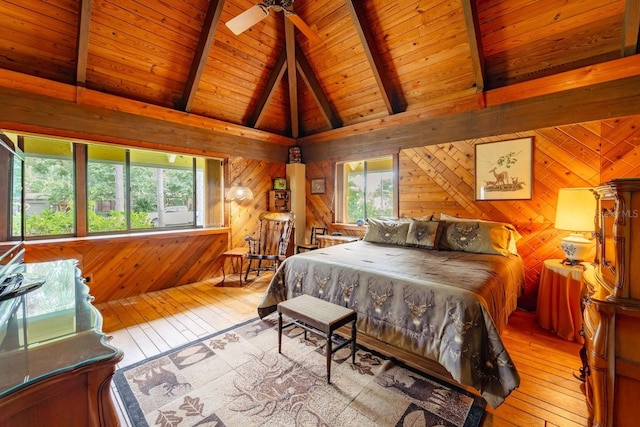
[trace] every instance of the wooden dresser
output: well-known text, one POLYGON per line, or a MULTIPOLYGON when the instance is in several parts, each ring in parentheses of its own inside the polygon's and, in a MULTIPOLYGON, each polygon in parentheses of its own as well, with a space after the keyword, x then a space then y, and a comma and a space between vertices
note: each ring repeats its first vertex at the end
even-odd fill
POLYGON ((640 179, 617 179, 606 183, 595 189, 598 205, 596 220, 597 252, 594 268, 588 268, 585 273, 584 280, 588 290, 588 296, 585 301, 584 318, 585 345, 585 390, 589 406, 592 411, 593 426, 638 426, 640 403, 640 179))
POLYGON ((111 398, 110 385, 115 366, 122 358, 122 352, 108 344, 106 336, 100 330, 102 322, 100 314, 91 304, 91 299, 74 260, 27 264, 25 276, 33 275, 45 277, 46 281, 40 288, 11 300, 1 301, 0 308, 10 310, 8 319, 0 327, 0 427, 55 426, 68 426, 91 427, 120 425, 111 398))

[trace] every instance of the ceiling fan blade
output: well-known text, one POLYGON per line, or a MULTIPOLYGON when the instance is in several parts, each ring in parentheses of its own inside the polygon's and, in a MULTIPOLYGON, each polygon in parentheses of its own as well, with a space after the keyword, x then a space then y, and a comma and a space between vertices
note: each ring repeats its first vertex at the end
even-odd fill
POLYGON ((321 39, 316 32, 301 19, 300 16, 293 12, 289 11, 285 9, 284 12, 286 17, 305 35, 311 44, 316 44, 321 43, 321 39))
POLYGON ((269 16, 268 8, 262 4, 257 4, 248 9, 225 23, 225 24, 235 35, 239 35, 246 30, 269 16))

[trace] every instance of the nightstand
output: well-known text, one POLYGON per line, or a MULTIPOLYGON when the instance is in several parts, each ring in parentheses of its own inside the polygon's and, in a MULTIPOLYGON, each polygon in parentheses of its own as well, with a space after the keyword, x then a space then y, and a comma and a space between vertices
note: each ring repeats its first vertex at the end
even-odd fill
POLYGON ((583 264, 571 265, 563 264, 561 259, 549 259, 544 262, 540 280, 535 318, 540 327, 554 332, 559 336, 567 340, 573 340, 580 343, 585 342, 580 333, 582 326, 582 313, 581 302, 584 294, 583 277, 584 268, 583 264))

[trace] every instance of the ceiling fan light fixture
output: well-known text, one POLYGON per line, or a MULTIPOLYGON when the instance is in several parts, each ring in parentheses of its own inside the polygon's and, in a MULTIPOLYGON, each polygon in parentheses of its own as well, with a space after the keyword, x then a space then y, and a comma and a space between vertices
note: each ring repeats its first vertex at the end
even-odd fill
POLYGON ((268 6, 261 4, 257 4, 228 21, 224 24, 236 35, 239 35, 249 28, 268 17, 269 13, 268 6))
POLYGON ((225 24, 235 35, 239 35, 251 27, 269 16, 269 10, 272 9, 276 12, 283 12, 286 18, 305 35, 311 44, 317 44, 321 42, 320 38, 313 29, 302 20, 291 8, 295 0, 263 0, 263 2, 255 5, 225 23, 225 24))

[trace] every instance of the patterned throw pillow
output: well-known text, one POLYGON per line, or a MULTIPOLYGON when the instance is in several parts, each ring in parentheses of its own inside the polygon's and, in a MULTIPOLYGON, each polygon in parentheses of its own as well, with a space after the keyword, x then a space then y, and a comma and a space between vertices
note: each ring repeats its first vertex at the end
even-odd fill
POLYGON ((438 235, 439 225, 439 221, 431 221, 411 220, 409 227, 406 242, 406 246, 414 246, 427 249, 435 249, 438 235))
POLYGON ((388 221, 370 218, 369 218, 366 232, 363 240, 368 242, 377 243, 385 243, 397 245, 405 245, 410 222, 408 221, 388 221))
POLYGON ((509 232, 509 239, 508 248, 509 252, 515 255, 518 255, 517 245, 517 241, 522 237, 512 224, 479 219, 462 218, 449 215, 442 213, 440 215, 440 220, 448 221, 469 222, 491 222, 497 224, 501 224, 505 226, 509 232))
POLYGON ((439 240, 439 249, 477 253, 496 254, 506 256, 510 255, 509 248, 510 230, 503 224, 489 222, 475 221, 441 221, 442 225, 442 234, 439 240))

